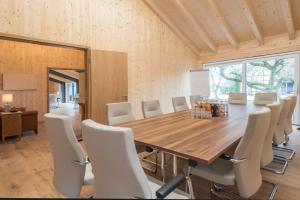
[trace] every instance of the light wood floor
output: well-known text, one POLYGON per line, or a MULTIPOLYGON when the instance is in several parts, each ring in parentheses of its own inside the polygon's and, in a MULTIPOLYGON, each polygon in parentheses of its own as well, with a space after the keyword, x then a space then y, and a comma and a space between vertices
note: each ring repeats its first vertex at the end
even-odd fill
MULTIPOLYGON (((8 139, 6 143, 0 142, 0 197, 63 197, 59 194, 58 194, 52 184, 53 169, 52 162, 52 157, 45 132, 43 124, 40 124, 38 136, 32 133, 28 133, 23 136, 21 141, 14 139, 8 139)), ((269 172, 263 171, 263 177, 264 179, 278 184, 279 188, 275 198, 278 199, 300 199, 300 159, 299 154, 296 154, 292 161, 289 162, 289 167, 284 175, 276 175, 269 172)), ((193 185, 197 198, 209 198, 209 183, 201 178, 193 177, 193 185)), ((295 131, 291 136, 289 146, 300 152, 300 131, 295 131)), ((265 199, 270 191, 270 187, 264 184, 260 190, 252 199, 265 199)), ((82 192, 81 197, 89 197, 93 192, 93 187, 85 187, 82 192)), ((167 173, 167 177, 171 178, 171 158, 166 157, 168 161, 167 173)), ((187 165, 185 160, 179 160, 179 166, 187 165)), ((157 175, 159 178, 159 171, 157 175)))

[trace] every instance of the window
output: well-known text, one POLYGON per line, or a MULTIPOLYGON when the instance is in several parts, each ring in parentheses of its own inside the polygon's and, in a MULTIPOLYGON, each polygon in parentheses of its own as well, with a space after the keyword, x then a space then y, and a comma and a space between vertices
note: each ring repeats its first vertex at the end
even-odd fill
POLYGON ((227 99, 230 92, 242 92, 242 65, 240 64, 233 64, 231 65, 227 65, 215 67, 210 68, 210 93, 212 98, 219 99, 227 99))
POLYGON ((230 92, 246 92, 247 94, 248 100, 253 100, 256 92, 264 92, 273 91, 277 92, 280 97, 295 93, 296 88, 295 85, 296 75, 296 59, 298 55, 292 54, 294 55, 266 57, 259 59, 245 60, 240 62, 215 64, 206 66, 210 72, 210 98, 221 99, 227 99, 230 92))
POLYGON ((256 62, 250 62, 246 63, 246 84, 247 88, 246 89, 249 100, 253 100, 256 92, 275 91, 277 92, 279 96, 283 96, 294 93, 294 74, 295 58, 279 58, 277 59, 267 59, 262 61, 256 62))

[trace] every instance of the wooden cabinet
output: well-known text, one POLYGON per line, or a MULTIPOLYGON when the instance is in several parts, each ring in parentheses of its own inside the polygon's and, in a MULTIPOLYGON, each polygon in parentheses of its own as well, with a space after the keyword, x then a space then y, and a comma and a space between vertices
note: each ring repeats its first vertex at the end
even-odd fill
POLYGON ((0 116, 0 121, 1 139, 4 141, 6 137, 14 136, 18 136, 21 137, 21 133, 27 131, 34 131, 37 135, 38 131, 38 112, 36 111, 23 111, 25 112, 5 113, 1 113, 0 116))
POLYGON ((15 136, 19 136, 19 138, 21 137, 22 129, 22 117, 21 112, 16 112, 18 113, 1 113, 1 137, 4 142, 6 137, 15 136))
POLYGON ((38 133, 38 112, 36 111, 24 111, 26 112, 22 112, 22 129, 23 133, 25 131, 35 131, 33 132, 38 133))

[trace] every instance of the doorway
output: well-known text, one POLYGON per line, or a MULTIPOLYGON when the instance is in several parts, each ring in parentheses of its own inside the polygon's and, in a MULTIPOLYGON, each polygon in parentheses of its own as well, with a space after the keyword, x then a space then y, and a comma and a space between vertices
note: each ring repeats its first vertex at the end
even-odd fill
POLYGON ((49 112, 55 114, 68 116, 72 119, 74 132, 79 139, 81 136, 81 129, 80 125, 82 120, 85 119, 85 109, 86 95, 85 91, 86 81, 86 74, 85 70, 72 69, 48 68, 48 108, 49 112))

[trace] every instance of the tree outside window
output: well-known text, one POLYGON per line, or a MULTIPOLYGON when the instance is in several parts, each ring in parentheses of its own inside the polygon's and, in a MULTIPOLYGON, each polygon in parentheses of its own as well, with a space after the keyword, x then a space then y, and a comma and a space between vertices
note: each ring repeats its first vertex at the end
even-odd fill
POLYGON ((255 92, 269 92, 273 91, 277 92, 281 96, 292 94, 294 91, 294 74, 295 58, 281 58, 279 59, 272 59, 256 62, 251 62, 247 63, 243 66, 242 64, 235 64, 210 68, 211 96, 212 98, 221 99, 227 99, 230 92, 243 92, 243 77, 242 70, 245 66, 246 77, 245 78, 246 90, 249 100, 253 99, 255 92))

